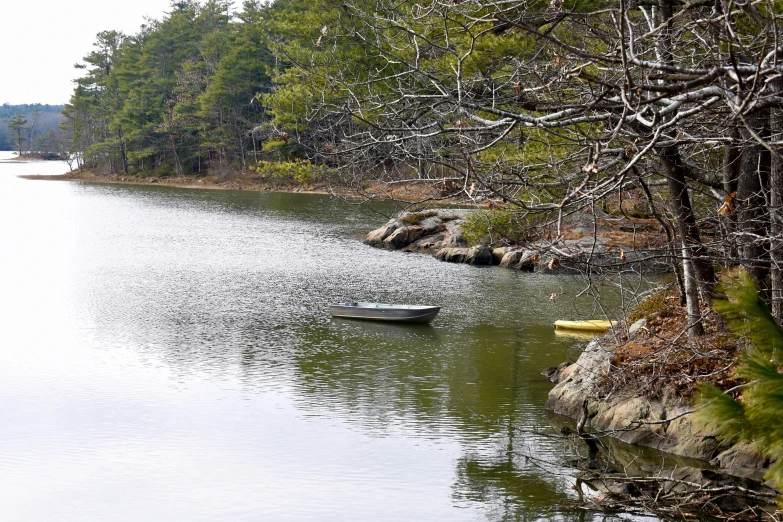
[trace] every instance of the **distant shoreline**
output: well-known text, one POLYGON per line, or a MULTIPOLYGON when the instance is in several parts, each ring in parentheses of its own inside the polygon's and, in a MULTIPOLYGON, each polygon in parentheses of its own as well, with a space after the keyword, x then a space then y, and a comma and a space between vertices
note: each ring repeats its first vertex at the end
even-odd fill
MULTIPOLYGON (((120 184, 154 186, 165 186, 194 189, 223 190, 240 190, 260 192, 307 193, 327 195, 337 194, 326 186, 316 185, 295 185, 291 184, 279 185, 265 184, 246 179, 240 175, 231 180, 223 181, 214 181, 207 177, 195 179, 184 177, 140 177, 132 175, 121 175, 97 176, 90 172, 80 171, 76 171, 59 175, 21 175, 20 178, 31 180, 58 181, 73 181, 102 184, 120 184)), ((7 163, 17 162, 17 159, 7 163)))
MULTIPOLYGON (((30 180, 63 181, 74 181, 103 184, 121 184, 175 187, 193 189, 226 190, 235 190, 278 193, 305 193, 334 196, 354 200, 370 199, 376 201, 397 201, 405 203, 428 202, 432 206, 449 206, 460 202, 453 200, 449 201, 441 198, 433 198, 436 194, 432 184, 415 183, 387 185, 380 181, 372 182, 360 189, 344 185, 333 184, 328 181, 318 181, 308 184, 301 184, 289 181, 279 181, 262 177, 257 173, 251 173, 236 171, 228 179, 220 180, 210 176, 199 177, 185 176, 140 176, 128 174, 97 175, 89 170, 76 170, 60 175, 22 175, 18 177, 30 180), (433 199, 440 199, 436 205, 432 204, 433 199)), ((7 163, 17 163, 15 159, 7 163)))

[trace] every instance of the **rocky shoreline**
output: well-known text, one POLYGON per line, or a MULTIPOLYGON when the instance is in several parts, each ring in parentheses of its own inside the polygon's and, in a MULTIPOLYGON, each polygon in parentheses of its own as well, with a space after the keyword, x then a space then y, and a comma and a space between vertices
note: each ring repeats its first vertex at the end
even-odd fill
POLYGON ((533 241, 525 245, 492 246, 486 245, 470 246, 465 239, 460 227, 475 209, 437 209, 424 212, 404 213, 391 219, 386 223, 366 236, 365 243, 374 247, 435 255, 440 261, 482 266, 494 265, 517 270, 541 272, 581 273, 588 269, 592 272, 634 270, 646 273, 665 273, 671 270, 665 246, 661 241, 637 249, 636 240, 642 233, 652 231, 655 225, 648 220, 632 220, 628 218, 614 218, 597 210, 592 212, 569 216, 567 239, 533 241))
MULTIPOLYGON (((711 507, 722 511, 739 511, 750 508, 758 508, 768 513, 775 511, 774 501, 781 493, 763 478, 772 463, 746 442, 730 445, 719 442, 714 435, 695 424, 691 415, 695 408, 693 402, 666 391, 660 398, 643 397, 636 389, 626 389, 608 397, 601 397, 598 391, 600 378, 608 374, 614 353, 611 343, 597 339, 588 343, 575 363, 563 363, 559 367, 548 369, 545 373, 555 385, 549 394, 546 407, 556 413, 578 420, 583 429, 582 436, 596 441, 606 435, 637 446, 645 446, 678 456, 695 459, 694 465, 681 465, 646 471, 645 476, 656 489, 658 496, 663 492, 684 496, 707 489, 724 491, 723 495, 709 500, 718 503, 711 507)), ((641 496, 639 478, 617 473, 613 468, 612 473, 588 471, 582 476, 614 499, 641 496)), ((631 327, 631 338, 635 329, 644 328, 643 319, 631 327)))
MULTIPOLYGON (((641 319, 618 335, 628 341, 617 346, 617 339, 594 340, 587 344, 576 362, 549 369, 546 374, 555 385, 549 394, 546 407, 555 413, 578 420, 578 431, 564 427, 565 433, 588 444, 590 456, 574 466, 583 470, 579 479, 588 483, 601 494, 603 509, 634 509, 666 515, 682 516, 685 511, 721 518, 728 513, 739 518, 752 518, 763 512, 775 519, 775 499, 781 494, 764 477, 771 463, 748 443, 727 445, 694 423, 691 414, 695 407, 692 399, 683 397, 672 385, 657 397, 646 396, 633 387, 620 388, 607 395, 600 390, 600 379, 611 371, 616 350, 636 342, 649 343, 636 335, 641 332, 649 335, 647 319, 641 319), (618 462, 605 437, 671 454, 673 464, 656 468, 618 462), (597 455, 598 441, 606 453, 601 464, 597 455)), ((664 232, 651 220, 612 217, 597 210, 569 216, 564 228, 569 233, 555 241, 541 240, 514 246, 468 245, 460 227, 475 209, 438 209, 423 212, 403 213, 366 235, 365 243, 374 247, 433 255, 441 261, 546 273, 618 272, 628 270, 644 273, 662 273, 671 271, 664 232), (644 248, 637 248, 639 232, 650 231, 644 248), (657 236, 658 240, 649 241, 649 236, 657 236)))

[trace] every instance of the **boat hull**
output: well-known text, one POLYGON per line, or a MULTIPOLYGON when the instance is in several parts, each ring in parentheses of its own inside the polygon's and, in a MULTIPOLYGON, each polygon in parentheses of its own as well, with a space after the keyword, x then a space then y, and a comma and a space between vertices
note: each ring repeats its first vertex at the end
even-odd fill
POLYGON ((571 321, 560 320, 555 322, 555 327, 558 329, 562 329, 586 331, 591 331, 600 332, 609 330, 617 321, 599 320, 571 321))
POLYGON ((433 306, 397 305, 378 303, 345 303, 330 306, 330 312, 333 317, 349 319, 403 323, 428 323, 436 317, 441 307, 433 306))

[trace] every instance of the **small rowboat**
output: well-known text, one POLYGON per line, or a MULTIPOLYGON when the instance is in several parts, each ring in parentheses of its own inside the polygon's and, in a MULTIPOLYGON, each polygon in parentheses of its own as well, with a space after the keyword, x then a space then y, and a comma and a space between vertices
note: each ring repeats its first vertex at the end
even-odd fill
POLYGON ((330 312, 333 317, 344 318, 408 323, 428 323, 437 315, 441 307, 437 306, 404 305, 396 304, 350 302, 330 306, 330 312))
POLYGON ((555 322, 555 327, 558 329, 564 329, 588 331, 600 332, 608 330, 615 325, 618 321, 598 320, 570 321, 559 320, 555 322))

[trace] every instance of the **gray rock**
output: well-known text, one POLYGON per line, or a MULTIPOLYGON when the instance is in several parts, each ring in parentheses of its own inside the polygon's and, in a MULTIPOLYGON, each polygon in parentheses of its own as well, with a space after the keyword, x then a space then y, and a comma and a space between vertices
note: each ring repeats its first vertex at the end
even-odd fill
POLYGON ((771 461, 758 451, 751 442, 741 442, 733 446, 722 452, 715 458, 710 461, 710 465, 726 469, 733 475, 754 480, 760 482, 764 482, 764 477, 771 461))
POLYGON ((639 396, 635 390, 614 393, 609 399, 595 399, 595 386, 601 376, 608 372, 612 353, 602 347, 598 341, 593 341, 587 345, 577 362, 559 371, 557 384, 550 392, 546 406, 556 412, 574 418, 580 418, 584 398, 590 398, 590 419, 588 425, 597 430, 616 430, 616 437, 625 442, 652 447, 664 451, 688 457, 707 459, 714 457, 720 448, 719 443, 711 434, 702 432, 693 424, 688 413, 693 410, 693 405, 672 398, 663 400, 649 399, 639 396))
POLYGON ((472 265, 492 265, 494 260, 492 252, 487 246, 477 246, 470 249, 464 261, 465 262, 472 265))
POLYGON ((399 227, 395 225, 388 225, 388 224, 369 233, 365 239, 365 243, 372 245, 376 245, 380 244, 399 227))
POLYGON ((512 247, 501 247, 492 249, 492 253, 494 260, 494 264, 500 264, 500 263, 507 253, 513 250, 517 250, 512 247))
POLYGON ((404 248, 422 237, 424 230, 422 226, 410 226, 408 227, 400 228, 396 230, 390 235, 383 240, 384 243, 396 249, 404 248))
POLYGON ((446 262, 459 263, 464 263, 469 253, 470 249, 468 248, 464 248, 446 247, 448 248, 443 248, 438 251, 435 256, 438 260, 446 262))
POLYGON ((453 234, 447 241, 449 247, 453 248, 454 247, 468 247, 468 242, 464 238, 461 232, 457 229, 453 234))
POLYGON ((447 237, 443 233, 432 235, 425 234, 424 236, 410 245, 404 250, 408 251, 422 253, 434 253, 444 247, 444 242, 447 237))
POLYGON ((465 263, 473 265, 493 265, 493 258, 491 250, 485 246, 478 246, 471 248, 455 248, 451 247, 441 248, 434 256, 441 261, 456 263, 465 263))
POLYGON ((501 267, 508 268, 513 268, 522 258, 526 250, 520 249, 515 249, 506 252, 502 258, 499 264, 501 267))
POLYGON ((647 320, 644 318, 642 318, 633 323, 629 328, 629 332, 628 337, 629 340, 633 339, 641 330, 646 324, 647 320))
POLYGON ((444 224, 441 223, 436 225, 430 226, 426 226, 423 224, 419 225, 423 228, 423 236, 429 236, 444 233, 447 229, 444 224))
POLYGON ((535 261, 537 254, 535 251, 523 249, 516 249, 506 253, 500 263, 501 267, 516 269, 520 270, 533 271, 535 267, 535 261))
POLYGON ((552 383, 557 384, 560 380, 562 371, 566 368, 572 364, 565 361, 556 367, 550 367, 543 371, 542 375, 546 376, 552 383))

